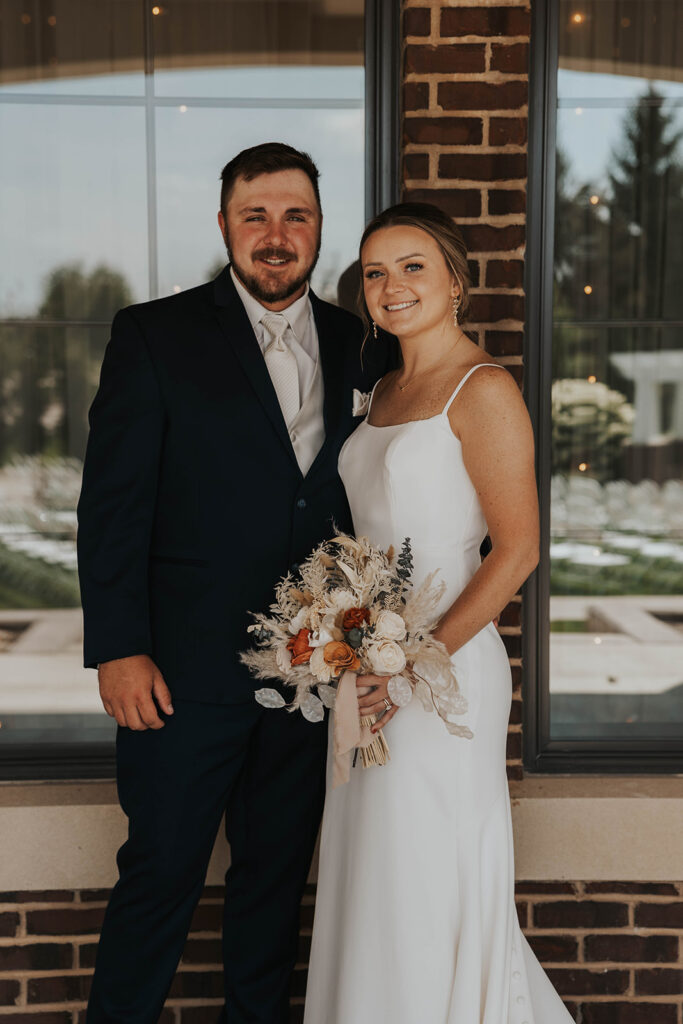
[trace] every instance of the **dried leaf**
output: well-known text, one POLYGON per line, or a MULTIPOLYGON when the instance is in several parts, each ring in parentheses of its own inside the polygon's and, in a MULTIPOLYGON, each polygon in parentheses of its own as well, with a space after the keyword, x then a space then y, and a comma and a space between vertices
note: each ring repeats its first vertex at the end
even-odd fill
POLYGON ((267 688, 263 688, 255 691, 255 697, 258 703, 267 708, 280 708, 286 706, 286 702, 282 695, 276 690, 267 688))
POLYGON ((317 691, 324 706, 329 709, 334 709, 336 701, 336 689, 328 684, 319 684, 317 687, 317 691))
POLYGON ((399 675, 391 678, 388 684, 388 693, 389 697, 394 704, 399 707, 404 707, 411 702, 413 694, 413 690, 408 680, 399 675))
POLYGON ((299 706, 302 714, 309 722, 318 722, 323 720, 324 716, 324 706, 322 702, 309 691, 301 701, 299 706))

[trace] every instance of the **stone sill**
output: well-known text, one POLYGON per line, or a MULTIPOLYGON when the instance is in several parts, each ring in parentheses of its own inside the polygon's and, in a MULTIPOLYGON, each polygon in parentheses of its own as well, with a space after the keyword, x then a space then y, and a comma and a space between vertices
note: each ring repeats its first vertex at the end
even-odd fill
MULTIPOLYGON (((677 881, 683 874, 683 777, 623 776, 529 776, 510 785, 515 843, 516 878, 531 881, 677 881)), ((116 879, 114 854, 126 835, 126 821, 118 805, 114 781, 72 781, 0 783, 0 891, 110 887, 116 879)), ((229 859, 229 849, 221 832, 216 845, 207 877, 208 884, 221 884, 229 859)), ((314 881, 317 873, 315 860, 310 877, 314 881)))

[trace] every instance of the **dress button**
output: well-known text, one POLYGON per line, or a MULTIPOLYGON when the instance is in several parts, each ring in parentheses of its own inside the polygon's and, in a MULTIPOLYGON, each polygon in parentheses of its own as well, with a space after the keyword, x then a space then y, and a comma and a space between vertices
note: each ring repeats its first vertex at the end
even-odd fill
POLYGON ((518 1005, 523 1005, 525 1001, 525 1000, 524 996, 519 995, 516 1000, 518 1005))
POLYGON ((513 973, 513 979, 518 980, 521 978, 521 974, 519 971, 515 970, 513 973))
POLYGON ((305 499, 303 498, 299 498, 296 503, 298 509, 303 509, 306 507, 307 503, 305 499))

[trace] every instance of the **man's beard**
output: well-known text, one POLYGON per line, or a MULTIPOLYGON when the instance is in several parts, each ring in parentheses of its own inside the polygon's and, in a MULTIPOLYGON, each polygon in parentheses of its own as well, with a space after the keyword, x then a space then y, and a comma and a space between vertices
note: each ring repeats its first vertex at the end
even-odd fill
MULTIPOLYGON (((318 261, 320 250, 320 237, 319 235, 315 253, 312 260, 294 279, 287 282, 263 281, 236 261, 230 249, 229 238, 226 244, 229 259, 238 277, 247 289, 258 301, 271 303, 284 301, 294 294, 309 280, 318 261)), ((285 259, 292 263, 292 254, 288 251, 270 247, 265 247, 254 252, 254 258, 273 258, 285 259)))

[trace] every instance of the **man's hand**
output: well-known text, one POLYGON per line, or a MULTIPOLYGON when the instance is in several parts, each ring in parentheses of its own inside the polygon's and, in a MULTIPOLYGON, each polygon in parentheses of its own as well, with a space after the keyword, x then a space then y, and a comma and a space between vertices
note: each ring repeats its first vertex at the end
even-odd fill
POLYGON ((100 694, 105 711, 121 726, 140 731, 148 729, 161 729, 165 723, 159 716, 154 700, 166 714, 173 714, 170 692, 159 670, 148 655, 136 655, 99 664, 98 673, 100 694))

